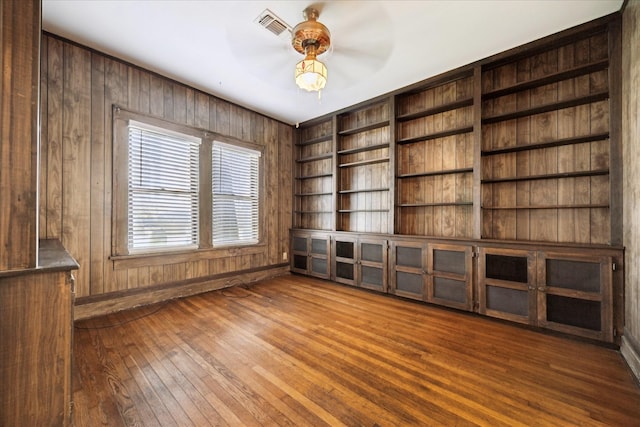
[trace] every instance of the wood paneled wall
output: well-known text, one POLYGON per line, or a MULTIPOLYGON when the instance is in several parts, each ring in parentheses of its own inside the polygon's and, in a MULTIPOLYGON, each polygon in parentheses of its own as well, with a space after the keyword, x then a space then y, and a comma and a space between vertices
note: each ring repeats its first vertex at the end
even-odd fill
POLYGON ((282 254, 288 251, 288 232, 291 225, 291 197, 292 127, 155 74, 45 33, 42 42, 41 81, 41 163, 40 238, 60 238, 63 244, 81 265, 76 280, 78 298, 97 296, 114 292, 121 294, 134 289, 181 282, 213 279, 220 274, 279 265, 287 261, 282 254), (112 105, 167 120, 208 130, 265 147, 264 181, 266 194, 264 207, 265 245, 175 257, 170 264, 155 259, 111 260, 112 188, 112 105))
POLYGON ((3 0, 0 4, 0 44, 2 51, 0 58, 0 68, 2 72, 0 83, 0 271, 32 268, 36 266, 37 239, 37 141, 39 43, 41 30, 40 1, 36 0, 3 0))
POLYGON ((625 326, 622 345, 622 352, 640 381, 640 262, 640 193, 640 48, 640 1, 629 1, 623 13, 623 89, 623 105, 622 126, 624 190, 623 212, 624 244, 626 249, 625 290, 625 326))

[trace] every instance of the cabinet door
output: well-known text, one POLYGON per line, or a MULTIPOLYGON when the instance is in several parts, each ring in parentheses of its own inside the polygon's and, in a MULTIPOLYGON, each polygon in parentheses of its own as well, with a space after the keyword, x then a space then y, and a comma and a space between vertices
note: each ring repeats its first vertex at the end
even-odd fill
POLYGON ((330 238, 326 235, 311 235, 309 238, 309 248, 308 271, 309 275, 325 279, 329 279, 330 275, 329 261, 330 245, 330 238))
POLYGON ((424 300, 426 287, 426 262, 427 246, 425 242, 392 242, 391 247, 391 284, 389 292, 395 295, 418 300, 424 300))
POLYGON ((536 288, 535 251, 489 248, 479 248, 478 277, 478 289, 479 313, 516 322, 531 324, 536 324, 536 288))
POLYGON ((325 279, 330 279, 329 257, 330 249, 330 237, 325 233, 293 232, 291 239, 291 271, 302 274, 309 275, 325 279))
POLYGON ((583 256, 549 252, 538 252, 537 284, 538 324, 543 327, 569 333, 611 342, 613 338, 612 284, 612 258, 608 256, 583 256))
POLYGON ((356 284, 356 270, 357 250, 356 239, 354 238, 338 236, 340 237, 334 237, 332 248, 332 279, 337 282, 355 286, 356 284))
POLYGON ((291 271, 302 274, 308 274, 308 267, 309 261, 308 257, 309 251, 309 239, 307 234, 299 234, 293 233, 291 239, 291 271))
POLYGON ((462 245, 430 244, 428 254, 428 272, 427 301, 437 304, 470 311, 473 309, 472 266, 472 247, 462 245))
POLYGON ((358 276, 358 285, 365 288, 383 292, 387 292, 387 255, 387 240, 364 240, 359 240, 359 258, 357 266, 358 276))

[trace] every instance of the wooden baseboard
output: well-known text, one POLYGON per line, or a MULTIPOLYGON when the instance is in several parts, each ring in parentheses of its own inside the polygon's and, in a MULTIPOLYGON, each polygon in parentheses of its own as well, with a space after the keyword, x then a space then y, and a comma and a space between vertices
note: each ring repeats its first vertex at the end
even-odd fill
POLYGON ((279 265, 270 268, 255 270, 241 271, 232 275, 226 274, 219 277, 208 278, 201 281, 178 283, 172 286, 165 285, 154 288, 130 290, 132 292, 120 292, 111 297, 105 295, 93 300, 89 298, 78 300, 74 308, 74 321, 103 315, 137 307, 165 301, 238 285, 247 284, 283 275, 289 273, 289 265, 279 265))
POLYGON ((635 377, 640 384, 640 345, 638 345, 637 341, 626 332, 622 337, 621 347, 620 350, 623 357, 629 366, 635 377))

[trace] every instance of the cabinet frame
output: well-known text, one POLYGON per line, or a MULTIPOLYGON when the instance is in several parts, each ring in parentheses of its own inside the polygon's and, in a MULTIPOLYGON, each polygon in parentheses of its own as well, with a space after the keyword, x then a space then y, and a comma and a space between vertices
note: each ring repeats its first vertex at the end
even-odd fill
POLYGON ((293 231, 291 234, 291 254, 290 267, 292 272, 298 273, 325 279, 330 279, 331 275, 331 265, 330 261, 331 247, 331 239, 329 234, 317 232, 299 231, 293 231), (313 247, 313 240, 326 240, 326 245, 324 254, 320 252, 314 252, 313 247), (324 260, 326 264, 326 273, 318 272, 313 269, 313 260, 324 260), (296 256, 306 257, 306 264, 304 269, 296 266, 296 256), (306 239, 304 250, 296 250, 295 239, 306 239))
POLYGON ((532 250, 480 247, 478 251, 478 281, 477 285, 478 299, 478 313, 519 323, 530 324, 535 324, 537 320, 536 276, 536 253, 532 250), (486 255, 492 255, 522 258, 526 259, 527 267, 527 283, 490 278, 487 277, 486 255), (487 287, 492 287, 527 292, 527 314, 526 316, 490 308, 487 303, 488 302, 487 287))
POLYGON ((401 240, 399 241, 391 241, 390 246, 390 282, 389 293, 394 295, 412 299, 424 301, 428 286, 426 273, 428 264, 427 259, 428 245, 426 241, 417 241, 401 240), (422 283, 422 288, 420 293, 409 292, 398 288, 397 277, 397 272, 417 275, 421 276, 422 283), (421 263, 421 267, 415 267, 406 265, 398 264, 398 247, 416 249, 421 251, 420 259, 421 263))
POLYGON ((549 251, 539 251, 537 255, 537 305, 538 309, 537 326, 572 334, 609 342, 613 340, 613 307, 612 286, 608 286, 613 280, 613 257, 604 255, 600 256, 596 255, 569 254, 549 251), (599 265, 600 274, 599 279, 599 292, 594 292, 575 290, 562 287, 555 287, 547 284, 547 263, 549 259, 592 263, 599 265), (548 319, 547 301, 546 295, 553 295, 587 301, 595 301, 600 303, 600 327, 599 331, 552 321, 548 319))
POLYGON ((388 240, 382 239, 363 237, 354 237, 337 235, 333 237, 331 257, 332 275, 332 280, 341 283, 356 287, 360 287, 385 293, 388 291, 388 240), (366 244, 380 245, 381 249, 381 261, 367 260, 363 258, 363 253, 362 246, 366 244), (379 285, 366 282, 362 269, 368 267, 382 270, 382 283, 379 285), (340 243, 348 243, 352 244, 353 250, 353 258, 338 256, 338 247, 340 243), (351 265, 353 270, 353 278, 339 276, 339 268, 338 263, 345 265, 351 265))
POLYGON ((474 303, 473 286, 474 271, 473 266, 473 246, 469 245, 461 245, 437 243, 428 244, 427 273, 428 279, 426 293, 426 301, 436 304, 469 311, 473 310, 474 303), (462 252, 464 255, 464 274, 460 274, 452 272, 435 270, 435 251, 441 251, 462 252), (449 279, 465 283, 465 301, 461 302, 453 301, 449 299, 440 298, 435 295, 435 286, 434 282, 438 278, 449 279))

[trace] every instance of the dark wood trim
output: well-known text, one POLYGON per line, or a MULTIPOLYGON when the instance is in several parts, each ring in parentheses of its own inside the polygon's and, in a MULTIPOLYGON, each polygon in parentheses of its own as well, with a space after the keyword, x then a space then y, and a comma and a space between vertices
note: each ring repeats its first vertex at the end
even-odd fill
MULTIPOLYGON (((112 292, 107 294, 103 294, 91 296, 80 297, 75 300, 75 307, 102 302, 111 302, 117 299, 151 293, 158 291, 184 287, 190 285, 224 279, 232 279, 253 273, 255 273, 281 269, 290 265, 287 263, 281 263, 279 264, 247 269, 206 276, 174 282, 160 284, 143 288, 132 289, 112 292)), ((235 285, 235 282, 230 285, 235 285)))
POLYGON ((482 175, 482 104, 481 100, 482 88, 482 70, 480 65, 474 67, 474 76, 473 91, 474 95, 473 122, 473 186, 472 191, 473 211, 472 238, 479 239, 482 235, 482 213, 481 209, 482 195, 481 179, 482 175))
POLYGON ((610 58, 609 81, 609 87, 610 97, 609 101, 610 135, 610 162, 611 166, 610 187, 610 202, 611 244, 620 246, 623 242, 623 190, 622 186, 623 178, 622 117, 622 28, 622 23, 619 19, 609 22, 609 54, 610 58))

